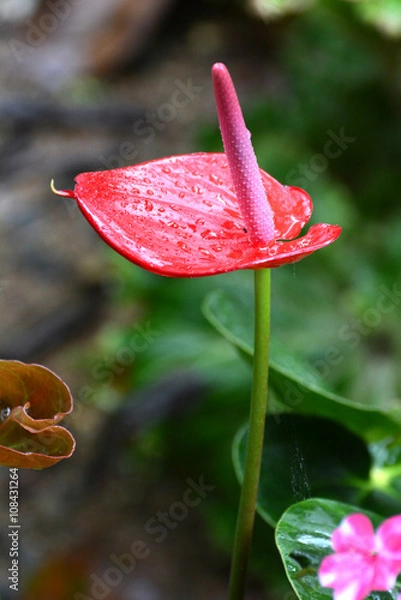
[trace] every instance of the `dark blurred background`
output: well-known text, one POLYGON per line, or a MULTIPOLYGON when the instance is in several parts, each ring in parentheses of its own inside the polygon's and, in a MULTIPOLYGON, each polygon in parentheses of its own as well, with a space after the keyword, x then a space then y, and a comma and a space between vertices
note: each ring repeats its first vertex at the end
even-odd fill
MULTIPOLYGON (((304 187, 314 199, 314 220, 341 224, 344 230, 339 242, 300 263, 274 271, 273 335, 320 373, 329 389, 360 402, 390 407, 399 406, 401 342, 400 305, 401 207, 401 3, 388 0, 200 0, 194 4, 179 0, 2 0, 0 6, 0 203, 0 299, 0 357, 42 363, 55 371, 70 385, 77 407, 67 422, 79 445, 73 458, 44 472, 20 472, 21 574, 19 597, 23 600, 85 599, 134 600, 225 599, 238 490, 230 459, 232 437, 247 416, 250 368, 206 322, 199 307, 207 291, 220 287, 252 293, 251 271, 195 280, 173 280, 150 274, 122 260, 96 237, 73 202, 52 195, 48 184, 53 177, 57 188, 73 188, 73 177, 82 171, 112 168, 171 154, 221 149, 209 70, 215 61, 225 61, 235 82, 261 166, 283 183, 304 187), (150 552, 133 567, 110 572, 138 539, 146 544, 150 552), (182 508, 184 493, 203 478, 208 487, 197 506, 182 508)), ((259 521, 248 599, 291 598, 268 525, 259 521)), ((4 530, 0 543, 1 599, 15 597, 7 583, 8 545, 4 530)), ((7 524, 7 468, 1 471, 1 523, 7 524)))

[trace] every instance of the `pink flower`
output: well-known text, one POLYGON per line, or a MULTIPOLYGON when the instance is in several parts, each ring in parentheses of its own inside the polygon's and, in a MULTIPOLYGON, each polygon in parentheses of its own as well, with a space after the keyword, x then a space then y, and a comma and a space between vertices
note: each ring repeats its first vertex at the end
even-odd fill
POLYGON ((401 515, 392 517, 383 522, 374 534, 372 522, 364 514, 354 514, 345 518, 331 536, 331 543, 335 553, 323 559, 319 569, 319 582, 324 587, 334 588, 334 600, 363 600, 373 591, 387 591, 394 587, 397 577, 401 570, 401 515))

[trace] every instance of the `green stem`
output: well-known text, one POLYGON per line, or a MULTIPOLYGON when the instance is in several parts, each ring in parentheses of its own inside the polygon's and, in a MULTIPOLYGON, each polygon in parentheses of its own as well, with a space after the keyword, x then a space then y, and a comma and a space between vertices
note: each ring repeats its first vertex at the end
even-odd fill
POLYGON ((267 405, 269 354, 270 328, 270 270, 266 269, 254 270, 255 284, 255 319, 254 342, 253 377, 249 428, 243 482, 241 492, 233 550, 229 592, 229 600, 243 600, 245 593, 247 571, 251 548, 263 448, 263 443, 267 405))

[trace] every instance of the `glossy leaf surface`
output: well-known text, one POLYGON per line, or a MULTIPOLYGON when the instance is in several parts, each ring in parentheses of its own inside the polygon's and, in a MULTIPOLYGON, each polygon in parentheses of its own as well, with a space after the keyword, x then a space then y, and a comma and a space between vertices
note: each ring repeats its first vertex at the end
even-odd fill
MULTIPOLYGON (((400 416, 394 411, 389 412, 374 407, 361 404, 339 396, 326 389, 315 371, 303 364, 286 349, 282 348, 276 341, 272 339, 270 355, 269 387, 274 405, 274 412, 290 412, 320 416, 333 419, 370 441, 379 440, 386 436, 399 434, 400 416)), ((206 297, 203 306, 203 313, 216 330, 249 357, 253 357, 253 303, 251 295, 215 290, 206 297)))
POLYGON ((401 499, 401 441, 398 435, 386 437, 382 440, 369 444, 369 450, 372 457, 372 463, 371 478, 372 484, 365 492, 361 499, 363 505, 381 514, 388 516, 393 514, 400 513, 401 499))
POLYGON ((263 247, 253 244, 249 237, 234 193, 225 155, 221 153, 197 153, 170 157, 120 169, 79 174, 76 178, 76 185, 73 192, 57 192, 62 195, 76 198, 81 211, 100 236, 113 248, 129 260, 150 271, 163 275, 179 277, 193 277, 211 275, 240 269, 274 267, 297 261, 336 240, 342 230, 338 225, 314 224, 306 235, 294 240, 311 216, 312 203, 308 194, 299 188, 283 186, 265 172, 261 171, 266 194, 274 214, 275 240, 263 247))
POLYGON ((72 411, 73 402, 69 389, 60 378, 48 369, 40 365, 28 365, 18 361, 1 360, 0 365, 0 464, 7 467, 28 468, 42 468, 50 466, 62 459, 71 456, 75 447, 75 440, 69 432, 57 423, 72 411))
MULTIPOLYGON (((283 561, 286 572, 291 584, 297 595, 301 600, 333 600, 333 590, 321 587, 318 581, 317 572, 320 564, 324 557, 332 553, 330 538, 333 531, 337 528, 344 517, 353 513, 362 512, 371 519, 376 528, 382 520, 377 514, 361 510, 354 506, 334 501, 315 498, 311 498, 293 505, 287 510, 277 524, 276 533, 276 542, 283 561)), ((368 598, 372 600, 393 600, 393 594, 386 592, 373 592, 368 598)))

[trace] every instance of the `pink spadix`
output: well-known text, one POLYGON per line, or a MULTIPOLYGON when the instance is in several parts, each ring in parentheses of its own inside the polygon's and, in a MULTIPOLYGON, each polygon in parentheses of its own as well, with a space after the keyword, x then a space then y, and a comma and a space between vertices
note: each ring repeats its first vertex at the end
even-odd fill
POLYGON ((212 74, 219 121, 225 152, 234 188, 243 218, 245 222, 249 236, 253 243, 262 246, 269 244, 274 238, 274 225, 273 212, 270 206, 262 180, 256 157, 251 141, 251 135, 246 126, 236 92, 230 75, 225 65, 221 63, 215 63, 212 68, 212 74))

